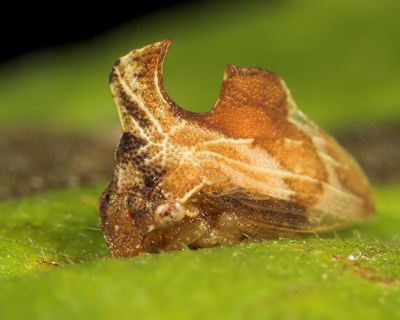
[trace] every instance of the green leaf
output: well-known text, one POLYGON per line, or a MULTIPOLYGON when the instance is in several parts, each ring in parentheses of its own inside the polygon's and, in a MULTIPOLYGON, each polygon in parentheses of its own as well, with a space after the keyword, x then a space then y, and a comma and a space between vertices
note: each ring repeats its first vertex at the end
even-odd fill
POLYGON ((99 192, 99 189, 85 189, 78 188, 61 191, 57 191, 35 197, 0 203, 0 256, 0 268, 3 276, 10 276, 33 271, 46 270, 53 266, 62 266, 66 264, 93 261, 109 255, 104 243, 98 223, 96 203, 99 192))
MULTIPOLYGON (((398 196, 400 189, 398 185, 375 188, 378 213, 373 219, 338 232, 295 239, 245 243, 239 246, 167 253, 124 260, 112 259, 99 229, 96 202, 101 190, 97 187, 69 188, 31 197, 0 203, 0 319, 111 319, 126 318, 201 319, 205 318, 314 319, 400 318, 400 220, 398 196)), ((46 126, 77 131, 103 131, 118 126, 117 115, 109 94, 106 75, 113 61, 131 49, 168 37, 175 40, 165 64, 166 89, 180 105, 194 111, 208 111, 217 98, 224 67, 228 62, 242 66, 257 65, 280 73, 288 84, 301 108, 321 126, 338 129, 365 121, 386 121, 400 118, 399 74, 400 52, 398 13, 400 2, 391 0, 355 2, 301 0, 283 1, 222 2, 201 7, 176 9, 146 17, 84 44, 54 49, 24 57, 0 67, 0 127, 46 126)))
POLYGON ((96 188, 77 188, 50 192, 46 194, 0 204, 0 268, 0 319, 68 319, 75 317, 92 319, 137 318, 253 318, 270 319, 285 318, 394 318, 400 316, 400 217, 398 213, 398 197, 400 185, 377 188, 375 194, 378 206, 378 214, 368 222, 357 224, 340 232, 291 240, 287 239, 257 243, 247 243, 238 246, 166 253, 123 260, 111 259, 98 228, 96 202, 100 190, 96 188))

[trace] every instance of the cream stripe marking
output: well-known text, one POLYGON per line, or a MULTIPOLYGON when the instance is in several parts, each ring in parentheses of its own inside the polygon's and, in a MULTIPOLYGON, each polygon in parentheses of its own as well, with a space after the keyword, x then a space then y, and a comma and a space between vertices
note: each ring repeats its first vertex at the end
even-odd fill
POLYGON ((254 140, 253 138, 241 139, 232 139, 222 138, 218 138, 218 139, 201 142, 197 144, 196 145, 206 146, 212 144, 231 144, 235 145, 242 144, 246 145, 248 144, 252 144, 254 140))
POLYGON ((285 145, 289 146, 290 147, 299 146, 303 145, 303 141, 299 140, 295 140, 288 138, 284 138, 284 141, 285 145))
POLYGON ((182 203, 186 203, 189 198, 194 194, 200 190, 206 184, 203 182, 199 183, 201 184, 196 185, 181 198, 177 200, 182 203))
POLYGON ((145 112, 149 119, 155 126, 157 129, 159 133, 164 134, 164 132, 158 121, 148 109, 144 104, 143 100, 138 98, 130 89, 129 85, 126 82, 122 77, 120 72, 118 68, 115 68, 117 75, 117 76, 124 91, 132 100, 136 102, 140 109, 145 112))
POLYGON ((293 190, 281 188, 273 188, 268 181, 266 182, 262 182, 253 178, 249 178, 248 175, 239 172, 230 166, 229 165, 222 169, 229 176, 233 176, 239 178, 243 181, 246 181, 248 185, 254 189, 263 190, 263 193, 269 194, 270 196, 278 198, 285 200, 289 200, 290 196, 297 194, 293 190))
POLYGON ((155 72, 154 73, 154 85, 159 97, 163 101, 167 108, 167 109, 171 107, 164 97, 159 86, 159 81, 158 72, 159 66, 161 69, 161 77, 163 70, 162 69, 164 61, 166 56, 164 55, 163 59, 160 62, 160 60, 158 57, 157 64, 157 68, 155 72))
POLYGON ((162 151, 161 149, 162 155, 161 163, 163 167, 164 165, 165 167, 166 161, 168 147, 168 144, 169 136, 167 135, 165 135, 162 145, 162 151))
MULTIPOLYGON (((118 115, 121 126, 124 132, 126 128, 125 122, 122 116, 121 107, 119 100, 117 96, 115 96, 115 91, 114 93, 115 88, 114 84, 111 84, 111 88, 113 96, 113 99, 118 109, 118 115)), ((125 107, 124 109, 126 110, 125 107)), ((115 71, 115 68, 114 69, 115 71)))
POLYGON ((333 158, 328 154, 322 151, 319 150, 317 151, 319 156, 323 157, 326 161, 335 166, 340 167, 341 167, 341 164, 333 158))
MULTIPOLYGON (((145 133, 143 129, 133 117, 130 117, 130 119, 132 122, 132 123, 136 129, 135 133, 136 132, 139 133, 142 137, 150 143, 151 142, 151 138, 145 133)), ((128 112, 125 107, 122 106, 121 108, 122 108, 127 112, 128 112)), ((123 129, 125 129, 127 128, 123 126, 123 129)))
POLYGON ((326 188, 332 191, 345 197, 352 198, 359 200, 361 199, 355 195, 347 193, 327 183, 311 177, 305 175, 295 174, 291 172, 277 169, 269 169, 251 165, 235 160, 226 157, 215 152, 209 151, 200 151, 196 154, 204 154, 207 158, 207 155, 212 157, 213 156, 219 158, 228 162, 228 163, 235 164, 240 166, 245 167, 250 170, 253 170, 261 173, 265 173, 273 176, 287 178, 293 178, 311 182, 316 183, 320 183, 326 188))
POLYGON ((325 141, 326 140, 322 138, 319 136, 315 136, 315 135, 311 137, 314 143, 318 144, 319 145, 325 146, 326 145, 325 141))
POLYGON ((334 165, 339 166, 341 166, 341 164, 333 158, 333 157, 326 153, 326 144, 327 146, 325 139, 322 138, 318 136, 313 136, 312 139, 312 141, 316 147, 319 155, 320 155, 326 159, 328 161, 334 165))
POLYGON ((187 125, 186 121, 182 119, 182 121, 177 124, 173 125, 168 133, 170 136, 174 135, 177 131, 182 129, 187 125))

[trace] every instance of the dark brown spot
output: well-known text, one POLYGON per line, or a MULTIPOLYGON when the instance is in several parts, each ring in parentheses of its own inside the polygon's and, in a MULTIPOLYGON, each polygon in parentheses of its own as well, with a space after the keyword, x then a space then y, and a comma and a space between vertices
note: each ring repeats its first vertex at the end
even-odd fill
POLYGON ((141 110, 136 102, 131 100, 125 92, 121 87, 122 86, 118 86, 118 88, 117 88, 120 101, 123 106, 127 111, 138 123, 140 127, 145 128, 150 127, 151 123, 146 114, 141 110))
POLYGON ((114 62, 113 67, 114 67, 118 66, 120 63, 120 59, 119 58, 114 62))
POLYGON ((109 74, 109 82, 110 84, 116 81, 117 79, 117 73, 116 75, 115 70, 116 69, 112 68, 109 74))
POLYGON ((146 145, 146 141, 143 139, 137 136, 127 132, 124 132, 121 138, 118 146, 116 152, 116 159, 120 162, 125 163, 131 161, 135 158, 136 158, 135 153, 139 148, 145 145, 146 145))
POLYGON ((149 176, 145 176, 144 182, 146 187, 149 188, 155 187, 153 186, 158 182, 159 178, 157 176, 153 175, 147 175, 149 176))
POLYGON ((99 202, 99 210, 100 216, 102 223, 106 222, 107 218, 107 216, 106 211, 110 201, 110 193, 107 191, 105 191, 102 195, 99 202))

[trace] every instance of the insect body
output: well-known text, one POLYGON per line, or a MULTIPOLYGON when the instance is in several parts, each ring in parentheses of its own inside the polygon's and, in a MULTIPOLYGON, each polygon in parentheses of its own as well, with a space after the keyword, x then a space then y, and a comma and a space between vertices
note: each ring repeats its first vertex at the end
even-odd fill
POLYGON ((258 68, 239 68, 231 64, 226 68, 220 97, 211 112, 198 114, 183 110, 172 101, 163 88, 162 67, 171 40, 165 40, 131 52, 117 61, 113 67, 110 76, 111 91, 118 109, 123 133, 116 151, 116 165, 112 179, 100 200, 100 219, 105 238, 115 256, 133 256, 141 253, 190 247, 194 248, 237 243, 247 238, 262 239, 305 232, 316 232, 331 229, 350 222, 366 218, 374 212, 368 181, 356 163, 332 138, 313 123, 296 107, 284 82, 276 75, 258 68))

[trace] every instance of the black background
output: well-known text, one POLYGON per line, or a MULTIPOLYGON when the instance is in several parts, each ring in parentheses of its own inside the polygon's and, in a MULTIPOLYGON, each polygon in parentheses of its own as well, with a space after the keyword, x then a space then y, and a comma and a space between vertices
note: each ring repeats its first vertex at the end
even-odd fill
POLYGON ((131 1, 129 5, 114 0, 110 2, 99 1, 91 6, 87 3, 53 2, 49 4, 41 4, 33 1, 28 4, 17 2, 7 2, 0 5, 0 34, 1 38, 0 63, 4 62, 25 53, 42 48, 81 41, 93 37, 121 24, 156 11, 171 8, 189 3, 199 4, 205 2, 197 0, 179 0, 159 2, 154 1, 140 2, 131 1))

